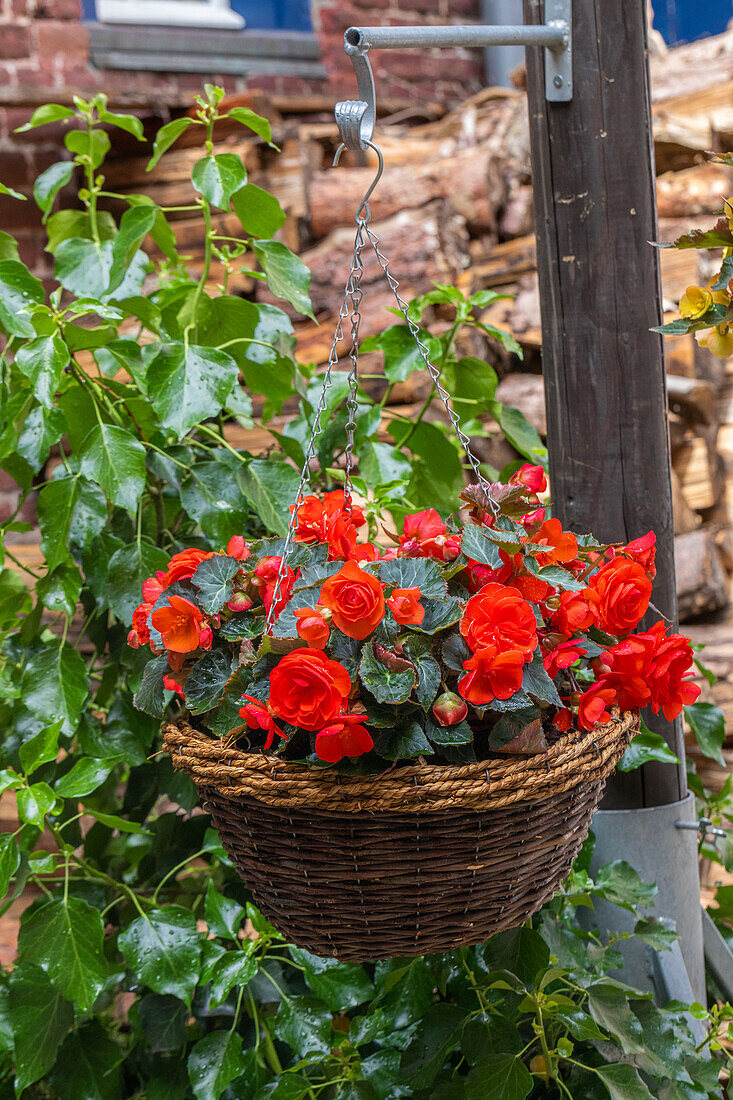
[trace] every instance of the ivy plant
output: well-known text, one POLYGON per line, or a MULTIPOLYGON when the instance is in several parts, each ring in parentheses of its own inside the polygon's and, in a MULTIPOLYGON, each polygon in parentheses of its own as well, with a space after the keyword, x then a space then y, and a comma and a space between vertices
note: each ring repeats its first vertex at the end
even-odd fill
MULTIPOLYGON (((146 657, 125 644, 142 583, 183 547, 218 548, 235 535, 250 539, 283 534, 320 387, 317 369, 296 362, 293 317, 311 314, 308 270, 276 237, 285 217, 276 200, 250 180, 236 154, 215 152, 215 126, 223 118, 264 143, 273 141, 269 123, 243 106, 226 111, 221 90, 208 85, 192 112, 157 131, 150 167, 185 133, 202 147, 191 174, 190 201, 172 210, 143 195, 116 195, 105 186, 104 163, 114 129, 145 139, 138 119, 111 111, 104 96, 38 108, 27 128, 62 122, 68 156, 39 176, 32 194, 45 222, 55 281, 47 288, 26 267, 10 234, 0 234, 0 464, 19 486, 18 508, 4 523, 0 600, 0 791, 17 804, 18 827, 0 836, 0 914, 24 898, 16 959, 0 971, 0 1100, 299 1100, 537 1098, 698 1100, 719 1095, 719 1039, 731 1009, 659 1008, 609 973, 619 962, 617 937, 603 939, 576 926, 574 913, 595 895, 633 909, 649 904, 653 894, 624 863, 604 869, 593 884, 582 860, 562 892, 531 924, 445 956, 354 965, 317 958, 287 943, 256 909, 201 809, 193 786, 159 750, 159 721, 134 709, 146 657), (173 217, 199 217, 204 262, 195 270, 177 248, 173 217), (18 513, 34 497, 41 543, 37 565, 17 555, 17 536, 29 529, 18 513), (234 272, 265 281, 277 306, 228 292, 234 272), (241 429, 267 428, 273 444, 266 456, 241 448, 241 429), (217 212, 236 214, 242 231, 234 238, 217 231, 217 212), (709 1040, 692 1037, 694 1015, 713 1025, 709 1040), (285 426, 272 420, 286 405, 294 414, 285 426)), ((449 513, 462 483, 461 451, 448 429, 422 415, 408 419, 389 406, 390 387, 421 365, 407 350, 404 328, 393 325, 373 343, 384 355, 386 380, 377 399, 359 389, 356 422, 359 476, 372 534, 385 508, 396 517, 430 506, 449 513)), ((456 350, 461 327, 479 325, 487 294, 466 298, 450 287, 437 287, 413 306, 472 432, 485 414, 494 417, 524 459, 542 460, 543 446, 518 412, 495 403, 496 375, 456 350)), ((338 376, 329 400, 314 487, 331 489, 340 479, 346 390, 338 376)), ((662 949, 669 933, 642 916, 635 933, 662 949)))

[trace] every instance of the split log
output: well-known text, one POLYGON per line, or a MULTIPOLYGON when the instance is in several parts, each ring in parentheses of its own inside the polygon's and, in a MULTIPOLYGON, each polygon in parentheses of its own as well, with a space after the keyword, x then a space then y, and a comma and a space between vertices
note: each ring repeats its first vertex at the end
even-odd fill
POLYGON ((698 436, 688 439, 673 455, 673 466, 679 478, 683 496, 690 508, 700 511, 714 507, 719 494, 718 490, 722 489, 722 477, 717 469, 717 464, 712 460, 708 446, 704 439, 698 436))
POLYGON ((678 612, 680 621, 722 609, 728 605, 728 585, 719 550, 715 542, 715 535, 708 529, 701 529, 675 537, 675 564, 677 583, 678 612))
POLYGON ((702 525, 702 517, 690 508, 685 499, 681 489, 679 478, 672 468, 671 474, 674 528, 674 535, 680 535, 695 530, 702 525))
POLYGON ((667 172, 658 177, 656 184, 658 213, 660 217, 671 218, 688 218, 700 214, 714 214, 721 210, 723 197, 728 196, 733 186, 733 167, 713 162, 707 162, 679 172, 667 172))
POLYGON ((668 51, 666 57, 651 57, 650 62, 652 96, 655 112, 661 104, 680 103, 687 106, 694 96, 733 80, 733 31, 728 31, 723 34, 704 38, 692 43, 678 46, 668 51))
MULTIPOLYGON (((461 215, 471 229, 477 232, 496 231, 496 212, 505 202, 505 186, 497 171, 491 171, 496 158, 494 149, 476 147, 457 151, 453 156, 435 160, 418 160, 403 166, 390 166, 370 203, 373 217, 379 219, 390 217, 402 210, 422 208, 435 199, 446 199, 451 210, 461 215)), ((353 224, 355 211, 373 179, 373 169, 369 167, 343 171, 333 170, 315 173, 309 187, 310 224, 313 236, 320 240, 335 228, 353 224)))
POLYGON ((666 378, 667 393, 670 409, 679 415, 690 425, 713 425, 716 421, 716 389, 711 383, 704 380, 676 375, 668 372, 666 378))

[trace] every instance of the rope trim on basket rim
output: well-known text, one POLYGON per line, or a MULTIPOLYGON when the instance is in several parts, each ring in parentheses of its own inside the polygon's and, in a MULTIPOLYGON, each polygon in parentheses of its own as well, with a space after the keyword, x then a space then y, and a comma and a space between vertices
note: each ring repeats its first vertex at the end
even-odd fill
POLYGON ((409 764, 377 776, 343 776, 329 769, 317 770, 260 753, 246 753, 225 742, 199 732, 184 720, 164 724, 164 746, 171 755, 174 767, 187 773, 199 788, 214 788, 228 798, 248 796, 281 808, 307 807, 315 811, 342 813, 398 811, 413 813, 437 810, 475 810, 498 809, 519 802, 537 802, 569 790, 582 783, 604 780, 614 769, 631 739, 639 732, 639 712, 616 713, 611 721, 588 731, 571 731, 545 752, 531 757, 495 759, 462 765, 409 764))

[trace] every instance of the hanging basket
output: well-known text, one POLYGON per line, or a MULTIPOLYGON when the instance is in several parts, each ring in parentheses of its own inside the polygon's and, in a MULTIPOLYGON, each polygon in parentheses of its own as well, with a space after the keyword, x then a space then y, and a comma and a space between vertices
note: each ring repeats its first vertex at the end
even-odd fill
POLYGON ((184 721, 164 726, 164 742, 175 767, 192 777, 227 851, 262 912, 290 941, 319 955, 354 961, 438 952, 477 942, 527 919, 553 895, 583 843, 606 781, 639 727, 638 713, 627 712, 589 732, 569 732, 543 754, 454 766, 406 765, 374 777, 346 777, 243 751, 200 733, 184 721))

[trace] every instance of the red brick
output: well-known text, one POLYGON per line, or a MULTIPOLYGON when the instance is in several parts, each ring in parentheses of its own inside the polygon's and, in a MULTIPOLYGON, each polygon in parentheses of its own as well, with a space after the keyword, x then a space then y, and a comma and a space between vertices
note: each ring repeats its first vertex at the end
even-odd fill
POLYGON ((0 180, 8 186, 18 189, 28 186, 32 181, 32 171, 24 154, 19 151, 5 151, 0 153, 0 180))
POLYGON ((15 234, 17 230, 32 228, 37 230, 41 229, 41 214, 32 199, 25 201, 16 200, 5 196, 0 196, 0 223, 5 231, 15 234))
POLYGON ((25 58, 31 55, 31 40, 30 27, 19 24, 1 24, 0 29, 0 57, 5 59, 18 58, 25 58))
POLYGON ((36 22, 34 29, 38 52, 43 57, 55 54, 60 54, 67 58, 87 57, 89 36, 87 28, 77 23, 69 23, 53 20, 36 22))
POLYGON ((79 0, 39 0, 36 10, 36 17, 40 19, 73 20, 79 20, 82 16, 82 10, 79 0))

